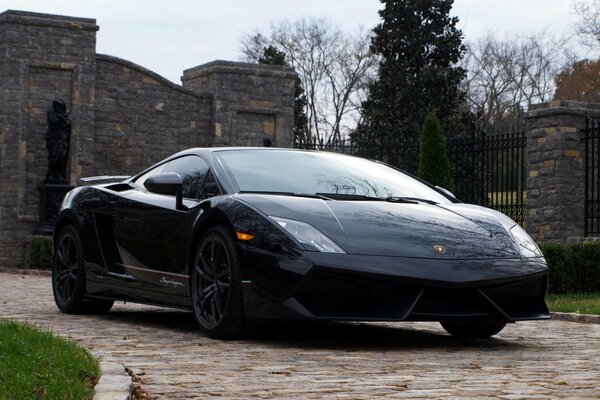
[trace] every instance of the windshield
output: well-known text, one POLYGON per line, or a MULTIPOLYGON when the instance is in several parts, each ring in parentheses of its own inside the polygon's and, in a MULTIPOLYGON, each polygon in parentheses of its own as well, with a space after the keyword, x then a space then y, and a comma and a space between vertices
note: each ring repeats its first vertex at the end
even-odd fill
POLYGON ((329 195, 334 198, 346 195, 348 199, 363 197, 375 198, 408 197, 425 199, 441 203, 451 203, 446 197, 407 175, 385 165, 361 158, 325 152, 307 152, 284 150, 275 150, 245 149, 237 150, 218 151, 214 153, 230 172, 241 191, 256 192, 277 192, 329 195))

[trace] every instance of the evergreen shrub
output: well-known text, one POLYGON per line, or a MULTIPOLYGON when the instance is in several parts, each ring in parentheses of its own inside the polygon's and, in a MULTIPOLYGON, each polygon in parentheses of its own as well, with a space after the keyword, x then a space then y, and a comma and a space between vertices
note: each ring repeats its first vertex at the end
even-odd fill
POLYGON ((447 155, 446 144, 446 139, 443 133, 438 119, 434 111, 431 111, 426 117, 422 127, 419 154, 419 161, 417 175, 422 179, 433 185, 439 186, 451 191, 453 190, 453 183, 451 174, 450 163, 447 155))

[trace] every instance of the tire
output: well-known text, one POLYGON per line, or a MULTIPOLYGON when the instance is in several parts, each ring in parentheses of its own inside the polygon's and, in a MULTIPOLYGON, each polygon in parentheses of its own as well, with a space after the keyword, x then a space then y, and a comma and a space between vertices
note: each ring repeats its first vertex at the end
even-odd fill
POLYGON ((85 273, 83 252, 83 248, 79 233, 73 225, 67 225, 62 229, 57 237, 54 253, 52 273, 52 286, 55 302, 60 311, 69 314, 102 314, 108 312, 114 303, 114 300, 96 299, 91 299, 85 298, 85 273))
POLYGON ((443 321, 445 322, 440 322, 442 326, 447 332, 456 337, 465 338, 488 338, 500 332, 505 326, 507 322, 499 321, 443 321))
POLYGON ((211 338, 220 339, 233 339, 241 337, 246 331, 248 324, 244 315, 241 282, 241 272, 236 247, 228 230, 221 226, 217 226, 209 229, 203 236, 196 247, 193 259, 191 291, 194 315, 201 331, 211 338))

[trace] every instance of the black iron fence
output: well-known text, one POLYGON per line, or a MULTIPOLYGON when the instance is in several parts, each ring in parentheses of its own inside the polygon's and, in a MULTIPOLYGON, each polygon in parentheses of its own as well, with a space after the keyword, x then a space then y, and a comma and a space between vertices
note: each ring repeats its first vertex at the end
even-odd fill
POLYGON ((484 137, 482 143, 483 165, 481 169, 484 176, 481 182, 483 196, 482 201, 478 203, 487 207, 493 208, 507 215, 523 226, 525 222, 526 180, 526 147, 527 143, 525 129, 521 128, 508 133, 484 137))
POLYGON ((584 131, 585 149, 585 212, 585 236, 600 233, 600 135, 599 120, 587 118, 584 131))
MULTIPOLYGON (((447 151, 451 164, 455 195, 464 202, 481 205, 495 209, 506 214, 520 224, 524 226, 526 192, 525 181, 526 167, 525 163, 526 141, 525 129, 521 124, 517 124, 505 133, 487 133, 481 129, 469 134, 449 139, 447 143, 447 151)), ((412 174, 416 174, 418 164, 419 142, 417 137, 405 139, 394 145, 387 144, 385 148, 380 143, 358 146, 350 141, 331 143, 294 144, 296 148, 326 151, 365 156, 387 162, 412 174)))

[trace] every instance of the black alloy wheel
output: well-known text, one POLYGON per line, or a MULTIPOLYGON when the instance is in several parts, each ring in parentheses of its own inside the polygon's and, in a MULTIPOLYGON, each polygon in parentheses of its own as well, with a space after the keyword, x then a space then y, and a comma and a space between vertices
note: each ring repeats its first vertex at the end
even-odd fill
POLYGON ((56 305, 62 312, 74 314, 87 313, 92 313, 99 314, 108 312, 115 301, 102 299, 89 299, 85 298, 85 271, 83 265, 83 249, 80 237, 76 228, 72 225, 67 225, 60 232, 55 243, 52 276, 52 283, 53 293, 56 305))
POLYGON ((229 232, 224 227, 213 227, 206 232, 198 244, 193 262, 192 281, 192 298, 194 313, 201 330, 209 336, 214 338, 227 339, 238 337, 245 331, 246 322, 243 312, 240 271, 236 248, 229 232))
POLYGON ((67 227, 61 233, 58 240, 55 252, 55 257, 53 275, 53 285, 55 298, 59 307, 69 304, 76 295, 78 288, 79 263, 78 256, 80 252, 77 235, 71 227, 67 227))

